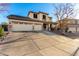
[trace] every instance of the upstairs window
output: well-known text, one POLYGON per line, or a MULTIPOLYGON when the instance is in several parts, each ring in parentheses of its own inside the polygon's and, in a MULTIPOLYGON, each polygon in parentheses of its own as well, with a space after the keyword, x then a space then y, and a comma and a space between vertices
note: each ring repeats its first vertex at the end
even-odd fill
POLYGON ((33 14, 33 17, 36 18, 37 18, 37 14, 33 14))
POLYGON ((43 19, 46 19, 46 15, 43 15, 43 19))

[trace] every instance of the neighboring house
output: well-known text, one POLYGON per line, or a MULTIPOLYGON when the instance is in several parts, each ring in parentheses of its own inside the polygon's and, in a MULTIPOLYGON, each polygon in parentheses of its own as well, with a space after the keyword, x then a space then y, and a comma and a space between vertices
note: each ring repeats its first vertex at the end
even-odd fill
POLYGON ((39 31, 46 30, 50 30, 53 23, 52 20, 52 18, 47 15, 49 14, 42 12, 33 12, 31 11, 29 12, 27 17, 15 15, 10 15, 8 16, 9 22, 12 26, 11 30, 14 31, 39 31))
POLYGON ((79 19, 66 19, 64 20, 60 20, 65 23, 66 23, 66 26, 63 25, 61 26, 68 27, 68 31, 72 31, 73 33, 78 32, 79 32, 79 19))
POLYGON ((79 19, 69 19, 69 23, 68 21, 69 25, 68 23, 69 32, 70 31, 74 32, 72 33, 79 32, 79 19))

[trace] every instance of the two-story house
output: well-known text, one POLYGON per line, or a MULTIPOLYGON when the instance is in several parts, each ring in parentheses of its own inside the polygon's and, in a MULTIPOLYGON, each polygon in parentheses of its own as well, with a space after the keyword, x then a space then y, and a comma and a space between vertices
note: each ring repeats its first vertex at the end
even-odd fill
POLYGON ((52 23, 52 18, 48 16, 48 14, 44 12, 35 12, 31 11, 29 12, 27 17, 15 15, 11 15, 7 16, 9 20, 10 25, 12 25, 11 28, 12 31, 39 31, 46 30, 50 30, 52 23))

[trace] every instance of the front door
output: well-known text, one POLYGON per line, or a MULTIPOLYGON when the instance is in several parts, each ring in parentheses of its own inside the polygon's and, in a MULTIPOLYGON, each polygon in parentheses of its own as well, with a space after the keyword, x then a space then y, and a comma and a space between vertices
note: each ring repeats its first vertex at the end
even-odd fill
POLYGON ((46 24, 44 22, 43 27, 43 29, 46 30, 46 24))

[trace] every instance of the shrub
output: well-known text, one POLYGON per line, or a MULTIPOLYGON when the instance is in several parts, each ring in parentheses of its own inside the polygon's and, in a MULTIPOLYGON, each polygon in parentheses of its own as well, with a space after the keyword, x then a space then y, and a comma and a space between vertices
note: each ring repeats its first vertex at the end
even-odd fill
POLYGON ((69 31, 69 33, 72 33, 72 31, 69 31))
POLYGON ((4 34, 4 30, 1 26, 0 28, 0 36, 1 38, 4 34))

